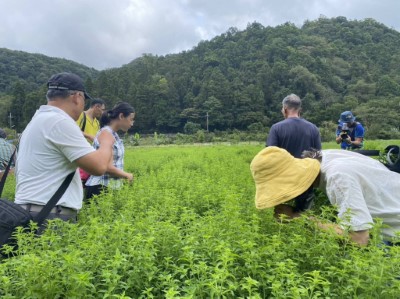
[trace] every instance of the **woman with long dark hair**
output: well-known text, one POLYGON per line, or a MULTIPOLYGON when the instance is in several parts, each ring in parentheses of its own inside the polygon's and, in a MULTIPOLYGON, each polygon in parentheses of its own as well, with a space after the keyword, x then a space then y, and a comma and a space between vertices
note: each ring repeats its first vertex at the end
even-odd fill
POLYGON ((122 178, 132 183, 133 179, 133 174, 124 171, 124 147, 123 142, 119 137, 117 133, 120 130, 126 132, 132 127, 135 117, 135 110, 131 105, 125 102, 119 102, 110 110, 104 112, 100 120, 100 124, 101 128, 94 139, 93 146, 96 150, 99 146, 98 138, 101 138, 102 134, 110 134, 114 137, 115 141, 113 145, 113 158, 110 162, 106 173, 101 176, 90 176, 86 183, 87 188, 86 195, 86 199, 90 199, 95 195, 97 195, 109 188, 114 189, 119 189, 122 184, 122 178))

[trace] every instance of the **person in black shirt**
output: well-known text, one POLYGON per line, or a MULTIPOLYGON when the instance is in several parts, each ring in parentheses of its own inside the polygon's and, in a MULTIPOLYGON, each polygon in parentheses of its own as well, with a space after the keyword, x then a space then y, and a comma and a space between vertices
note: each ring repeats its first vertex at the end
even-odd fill
POLYGON ((296 94, 290 94, 282 100, 282 113, 285 119, 273 125, 271 128, 267 139, 266 146, 277 146, 285 149, 295 157, 301 159, 301 155, 304 150, 310 150, 311 148, 319 150, 321 149, 321 140, 318 128, 312 123, 300 117, 301 107, 301 100, 296 94))
MULTIPOLYGON (((285 149, 293 156, 301 159, 302 151, 314 149, 319 150, 321 149, 321 142, 320 133, 317 127, 312 123, 300 117, 302 101, 296 94, 290 94, 283 99, 282 104, 282 113, 285 119, 273 125, 270 130, 266 143, 266 146, 276 146, 285 149)), ((295 211, 303 211, 310 208, 312 204, 314 196, 312 188, 296 198, 295 199, 295 211)))

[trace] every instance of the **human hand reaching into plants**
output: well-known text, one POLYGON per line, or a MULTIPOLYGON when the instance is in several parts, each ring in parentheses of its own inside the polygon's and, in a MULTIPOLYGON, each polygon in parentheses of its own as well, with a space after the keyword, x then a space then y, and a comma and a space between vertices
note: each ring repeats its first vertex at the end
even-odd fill
POLYGON ((292 206, 285 204, 278 204, 274 209, 274 216, 275 218, 280 220, 282 217, 282 215, 284 215, 288 217, 290 219, 292 219, 300 216, 300 213, 298 212, 294 212, 294 208, 292 206))
POLYGON ((110 176, 117 178, 119 178, 126 179, 130 185, 132 183, 134 178, 132 173, 125 172, 124 170, 118 168, 114 165, 112 160, 111 160, 108 165, 107 172, 110 176))
POLYGON ((129 182, 127 183, 132 184, 133 182, 133 180, 134 178, 132 173, 125 173, 125 177, 124 178, 129 182))

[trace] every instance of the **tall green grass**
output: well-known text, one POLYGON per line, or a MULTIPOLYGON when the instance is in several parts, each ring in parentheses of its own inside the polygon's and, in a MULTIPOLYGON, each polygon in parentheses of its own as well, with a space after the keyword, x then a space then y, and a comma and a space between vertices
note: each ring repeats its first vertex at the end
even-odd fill
MULTIPOLYGON (((378 150, 382 151, 383 150, 389 145, 399 145, 400 147, 400 140, 365 140, 363 149, 370 150, 378 150)), ((333 141, 331 142, 326 142, 322 144, 322 148, 325 149, 340 149, 340 145, 333 141)))
MULTIPOLYGON (((101 195, 97 200, 97 204, 85 205, 79 215, 79 223, 71 224, 55 220, 43 236, 37 238, 30 234, 19 234, 19 248, 14 257, 0 261, 0 298, 398 298, 400 293, 400 253, 399 248, 385 248, 376 237, 366 249, 353 246, 348 240, 320 230, 305 217, 286 223, 274 220, 271 209, 255 210, 254 201, 255 188, 248 166, 256 153, 264 147, 260 145, 204 146, 133 148, 126 151, 126 169, 135 174, 135 183, 119 191, 101 195)), ((321 207, 314 213, 323 218, 331 218, 332 211, 321 207)))

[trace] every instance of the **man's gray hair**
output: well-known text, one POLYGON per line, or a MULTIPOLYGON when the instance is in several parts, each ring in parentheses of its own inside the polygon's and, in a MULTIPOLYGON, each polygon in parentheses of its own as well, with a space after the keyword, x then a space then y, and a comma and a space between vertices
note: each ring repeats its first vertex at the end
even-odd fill
POLYGON ((290 110, 300 110, 301 108, 301 100, 298 96, 294 94, 290 94, 283 99, 282 104, 284 107, 290 110))
POLYGON ((312 148, 309 150, 304 150, 302 153, 301 158, 310 158, 315 159, 321 162, 322 160, 322 152, 323 151, 312 148))
POLYGON ((48 101, 52 101, 58 98, 60 98, 64 99, 68 97, 73 94, 77 93, 79 91, 71 90, 65 90, 53 89, 49 89, 47 92, 46 97, 48 101))

